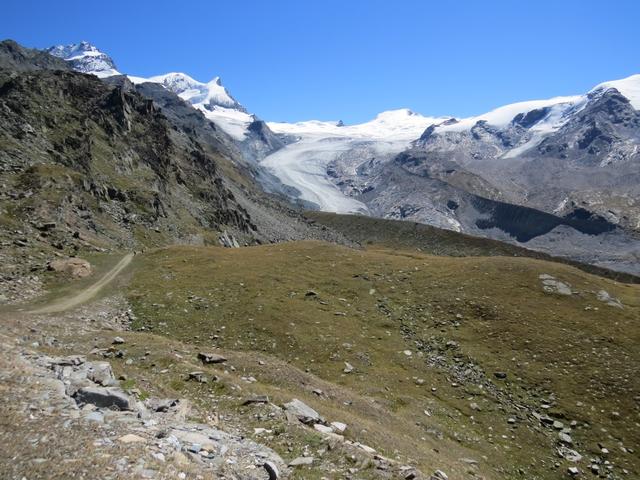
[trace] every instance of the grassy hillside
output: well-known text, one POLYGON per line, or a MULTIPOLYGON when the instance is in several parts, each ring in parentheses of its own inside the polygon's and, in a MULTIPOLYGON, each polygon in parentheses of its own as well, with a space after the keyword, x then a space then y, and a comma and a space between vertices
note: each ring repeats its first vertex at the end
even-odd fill
POLYGON ((390 248, 415 250, 434 255, 459 256, 518 256, 553 261, 575 266, 587 272, 627 283, 640 283, 640 277, 633 275, 570 260, 523 248, 500 241, 473 236, 414 222, 384 219, 357 215, 347 215, 313 211, 308 211, 305 215, 320 224, 342 233, 349 238, 366 246, 381 246, 390 248))
MULTIPOLYGON (((640 474, 638 421, 640 314, 640 288, 593 276, 570 266, 521 257, 440 257, 386 250, 355 250, 318 242, 303 242, 237 249, 177 247, 155 251, 138 258, 128 295, 135 311, 138 349, 156 351, 157 334, 191 347, 191 352, 217 350, 227 354, 237 374, 257 379, 238 388, 215 384, 202 390, 171 375, 164 375, 165 386, 204 404, 216 398, 216 409, 238 408, 237 399, 225 403, 225 399, 250 393, 268 393, 276 404, 298 397, 313 406, 327 418, 348 423, 347 437, 371 446, 384 454, 421 467, 426 473, 441 467, 452 478, 559 478, 574 464, 565 459, 558 429, 545 423, 547 417, 562 423, 573 444, 568 446, 583 455, 578 468, 588 472, 592 457, 604 472, 610 465, 613 478, 623 478, 623 469, 633 476, 640 474), (570 286, 572 295, 545 292, 539 275, 550 275, 570 286), (598 300, 597 293, 603 289, 623 303, 621 309, 598 300), (345 373, 345 361, 354 367, 352 373, 345 373)), ((255 424, 278 433, 262 439, 288 459, 299 453, 300 440, 319 450, 322 443, 314 432, 301 433, 276 417, 261 416, 255 424)), ((168 349, 156 366, 176 363, 168 349)), ((349 461, 330 451, 325 453, 337 466, 349 461)), ((376 478, 376 472, 362 469, 355 478, 376 478)), ((324 473, 309 468, 303 478, 320 478, 324 473)), ((216 370, 224 378, 224 368, 216 370)))

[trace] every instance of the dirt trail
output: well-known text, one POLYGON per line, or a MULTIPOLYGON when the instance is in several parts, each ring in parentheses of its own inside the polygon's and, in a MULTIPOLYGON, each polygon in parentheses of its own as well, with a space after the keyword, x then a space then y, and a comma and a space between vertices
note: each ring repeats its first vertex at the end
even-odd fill
POLYGON ((116 265, 99 280, 89 287, 77 294, 71 297, 64 298, 51 304, 29 312, 33 314, 54 313, 61 312, 67 310, 83 303, 93 298, 103 288, 108 284, 125 268, 129 265, 133 258, 134 254, 130 253, 122 258, 116 265))

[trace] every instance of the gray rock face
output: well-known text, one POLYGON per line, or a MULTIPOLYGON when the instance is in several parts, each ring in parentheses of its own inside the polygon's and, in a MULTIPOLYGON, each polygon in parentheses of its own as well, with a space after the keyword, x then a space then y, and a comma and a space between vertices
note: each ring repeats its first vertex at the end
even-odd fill
POLYGON ((202 352, 198 354, 198 358, 205 364, 212 364, 225 363, 227 360, 227 358, 221 355, 213 353, 202 353, 202 352))
POLYGON ((560 295, 564 295, 568 296, 572 295, 572 291, 570 285, 564 282, 558 280, 552 276, 547 274, 542 274, 538 277, 541 279, 543 286, 543 290, 548 293, 556 293, 560 295))
POLYGON ((100 408, 114 408, 120 410, 132 410, 132 406, 131 401, 127 395, 121 390, 117 388, 93 387, 82 387, 75 393, 74 397, 77 403, 83 405, 88 403, 100 408))
POLYGON ((313 464, 314 458, 312 457, 298 457, 289 462, 289 466, 292 467, 311 465, 313 464))
POLYGON ((598 300, 605 303, 610 306, 621 309, 624 308, 620 300, 616 298, 611 296, 608 292, 604 290, 599 290, 596 295, 598 300))
POLYGON ((109 362, 104 361, 102 362, 92 362, 88 367, 87 378, 97 384, 104 386, 111 386, 116 382, 113 371, 109 362))
POLYGON ((0 43, 0 68, 10 69, 16 71, 28 71, 45 69, 70 70, 70 66, 63 60, 50 55, 40 50, 25 48, 11 40, 5 40, 0 43))
POLYGON ((284 409, 288 412, 297 417, 300 422, 308 424, 324 423, 324 421, 318 412, 313 409, 298 399, 294 399, 284 405, 284 409))

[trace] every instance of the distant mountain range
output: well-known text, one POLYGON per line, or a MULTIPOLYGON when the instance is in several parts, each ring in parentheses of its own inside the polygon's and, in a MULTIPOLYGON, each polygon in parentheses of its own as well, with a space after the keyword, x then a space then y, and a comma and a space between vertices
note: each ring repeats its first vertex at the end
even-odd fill
MULTIPOLYGON (((226 89, 218 77, 207 83, 198 82, 184 73, 172 73, 145 78, 127 75, 133 84, 158 84, 194 106, 227 134, 246 160, 256 167, 256 177, 268 191, 278 192, 307 207, 338 212, 354 212, 383 217, 416 221, 471 234, 490 237, 623 270, 640 272, 640 75, 603 83, 585 94, 511 104, 471 118, 426 117, 406 109, 380 113, 374 120, 358 125, 316 121, 266 124, 247 111, 226 89)), ((68 62, 73 69, 105 78, 120 75, 112 58, 84 41, 76 45, 51 47, 48 52, 68 62)))

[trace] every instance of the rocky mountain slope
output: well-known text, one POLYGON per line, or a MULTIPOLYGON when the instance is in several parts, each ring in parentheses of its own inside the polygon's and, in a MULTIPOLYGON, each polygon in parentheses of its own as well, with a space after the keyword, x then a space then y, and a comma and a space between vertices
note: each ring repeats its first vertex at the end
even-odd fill
POLYGON ((254 178, 258 174, 245 161, 232 140, 199 112, 174 94, 162 88, 162 95, 143 96, 151 87, 140 86, 140 91, 125 78, 109 83, 94 76, 71 71, 51 57, 43 65, 42 55, 7 42, 0 44, 0 218, 0 233, 2 240, 3 272, 15 279, 17 270, 39 269, 35 253, 56 252, 68 254, 87 249, 100 250, 117 248, 136 249, 172 243, 224 243, 230 245, 313 237, 332 238, 332 233, 308 224, 305 219, 279 200, 264 193, 254 178))
MULTIPOLYGON (((161 85, 198 109, 234 140, 247 160, 255 163, 269 153, 282 147, 282 143, 257 116, 248 112, 228 91, 222 84, 219 76, 206 83, 200 82, 183 73, 174 72, 145 78, 132 75, 126 75, 135 84, 153 83, 161 85)), ((117 69, 113 59, 87 42, 77 44, 50 47, 47 52, 66 61, 76 71, 96 75, 101 78, 105 78, 122 75, 117 69)), ((273 181, 269 185, 273 187, 273 181)))

